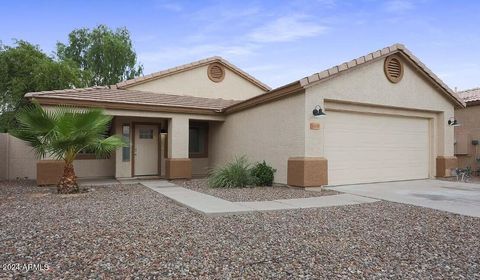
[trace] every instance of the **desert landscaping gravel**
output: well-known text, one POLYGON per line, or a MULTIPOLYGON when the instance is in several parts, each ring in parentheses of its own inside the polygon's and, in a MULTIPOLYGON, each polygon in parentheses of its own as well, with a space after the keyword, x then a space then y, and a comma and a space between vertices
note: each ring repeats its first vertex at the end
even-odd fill
POLYGON ((322 279, 480 279, 480 219, 423 208, 387 202, 378 202, 352 206, 267 212, 223 217, 207 217, 191 211, 140 185, 117 185, 96 187, 89 192, 72 196, 55 194, 54 189, 33 187, 31 182, 0 182, 0 263, 3 268, 10 264, 47 264, 49 269, 45 271, 22 271, 0 270, 0 279, 8 278, 48 279, 52 278, 73 279, 151 278, 200 279, 280 279, 293 278, 322 279))
POLYGON ((257 187, 235 188, 212 188, 208 187, 207 179, 195 179, 191 180, 177 180, 172 182, 182 187, 214 196, 233 202, 244 201, 264 201, 280 199, 287 199, 300 198, 315 197, 327 195, 334 195, 339 193, 335 191, 323 189, 320 191, 308 191, 301 188, 282 186, 284 185, 276 185, 269 187, 257 187))

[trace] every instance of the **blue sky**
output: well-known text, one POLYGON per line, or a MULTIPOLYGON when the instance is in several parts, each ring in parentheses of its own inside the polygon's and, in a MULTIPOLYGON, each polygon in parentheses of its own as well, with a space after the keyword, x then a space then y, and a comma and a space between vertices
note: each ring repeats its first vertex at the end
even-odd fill
POLYGON ((127 27, 130 31, 140 61, 145 67, 145 74, 214 55, 220 55, 274 88, 397 42, 403 43, 452 88, 464 89, 480 86, 480 26, 478 22, 480 15, 480 1, 391 0, 387 1, 364 0, 350 1, 323 0, 259 1, 173 1, 167 0, 141 1, 9 1, 0 0, 0 40, 9 45, 13 38, 26 40, 39 45, 46 52, 53 53, 57 41, 65 42, 70 31, 76 28, 106 24, 111 27, 127 27))

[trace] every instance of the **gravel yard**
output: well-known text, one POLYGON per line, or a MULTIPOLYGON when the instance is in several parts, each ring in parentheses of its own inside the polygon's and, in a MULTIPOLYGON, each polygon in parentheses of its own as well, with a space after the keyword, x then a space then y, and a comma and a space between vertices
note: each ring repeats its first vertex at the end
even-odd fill
POLYGON ((212 188, 208 187, 207 179, 194 179, 192 180, 177 180, 173 182, 178 185, 195 191, 200 192, 221 198, 232 202, 245 201, 263 201, 280 199, 303 198, 339 194, 336 191, 323 189, 321 192, 315 191, 307 191, 302 188, 289 187, 281 185, 275 185, 271 187, 234 188, 224 189, 226 188, 212 188))
POLYGON ((175 204, 163 196, 140 185, 115 185, 95 188, 90 192, 71 196, 54 194, 54 189, 33 187, 31 182, 0 182, 0 263, 3 269, 6 264, 48 264, 50 270, 29 272, 0 271, 0 279, 22 276, 32 279, 59 278, 69 279, 102 278, 174 278, 191 279, 224 278, 271 279, 304 277, 314 279, 390 278, 397 279, 413 278, 430 279, 480 279, 480 219, 411 206, 387 202, 370 203, 352 206, 267 212, 225 217, 206 217, 175 204))

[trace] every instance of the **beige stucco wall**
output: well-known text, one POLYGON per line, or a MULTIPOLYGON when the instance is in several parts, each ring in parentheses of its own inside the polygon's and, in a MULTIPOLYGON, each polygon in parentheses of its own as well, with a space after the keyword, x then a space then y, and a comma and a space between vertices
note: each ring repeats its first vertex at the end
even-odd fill
POLYGON ((202 97, 211 98, 220 98, 230 100, 243 100, 260 94, 265 91, 225 67, 225 77, 222 82, 217 83, 210 80, 207 75, 207 70, 208 66, 203 66, 197 68, 175 74, 130 87, 129 89, 141 90, 145 91, 202 97))
POLYGON ((211 125, 210 164, 212 167, 222 165, 238 156, 246 155, 251 162, 264 160, 278 170, 275 175, 275 182, 282 183, 286 183, 287 177, 287 162, 289 157, 296 156, 303 156, 304 152, 304 94, 298 94, 287 98, 282 99, 278 101, 254 107, 250 109, 238 112, 228 116, 225 122, 211 125))
POLYGON ((8 168, 7 159, 7 155, 8 151, 7 148, 7 144, 8 134, 6 133, 0 133, 0 180, 6 179, 7 177, 7 166, 8 168))
POLYGON ((8 140, 8 179, 36 179, 36 162, 38 161, 31 147, 27 145, 27 143, 19 139, 9 135, 8 140))
POLYGON ((429 120, 430 140, 430 175, 435 176, 435 157, 440 156, 453 156, 454 129, 446 124, 448 119, 454 115, 454 107, 442 93, 431 85, 429 81, 418 75, 412 67, 406 64, 404 75, 401 83, 393 84, 386 79, 383 70, 383 59, 339 75, 321 83, 307 87, 305 94, 291 97, 228 115, 225 122, 213 126, 210 160, 210 166, 217 166, 223 164, 237 156, 245 154, 253 161, 266 160, 278 170, 274 181, 286 184, 287 162, 289 157, 324 157, 323 139, 325 127, 328 123, 328 110, 349 110, 358 112, 415 117, 429 120), (327 110, 327 116, 321 119, 313 119, 312 112, 316 104, 327 110), (311 130, 309 124, 314 121, 320 123, 321 130, 311 130))
MULTIPOLYGON (((2 144, 0 150, 0 155, 3 159, 0 165, 0 179, 8 179, 12 180, 17 179, 36 179, 36 165, 38 161, 31 147, 27 143, 8 134, 0 134, 0 144, 2 144)), ((114 158, 109 159, 103 159, 75 160, 74 164, 76 175, 80 178, 114 177, 114 158)))
MULTIPOLYGON (((115 130, 115 134, 121 135, 121 127, 123 123, 131 124, 133 122, 146 122, 163 123, 165 128, 169 128, 168 130, 174 132, 168 134, 167 138, 169 142, 169 151, 165 152, 167 157, 178 158, 188 158, 188 132, 189 134, 188 124, 189 120, 196 120, 216 122, 223 122, 227 118, 223 115, 213 115, 185 114, 156 112, 121 110, 115 110, 107 109, 105 113, 115 117, 114 122, 115 130)), ((116 156, 115 177, 120 178, 126 178, 131 177, 131 162, 123 162, 121 149, 117 149, 116 156)), ((203 175, 200 171, 207 169, 202 166, 205 162, 200 160, 192 160, 192 173, 195 175, 203 175)))
MULTIPOLYGON (((194 115, 169 114, 171 115, 164 115, 171 118, 148 118, 142 117, 120 116, 115 117, 114 122, 115 130, 115 134, 121 135, 122 129, 122 125, 127 124, 132 127, 133 123, 155 123, 160 125, 164 129, 168 129, 169 133, 164 136, 164 139, 168 141, 168 151, 164 151, 164 156, 172 158, 188 158, 188 146, 189 120, 192 119, 197 120, 209 117, 194 115)), ((124 162, 122 159, 122 149, 117 149, 116 153, 115 172, 115 177, 120 178, 127 178, 132 176, 132 161, 124 162)), ((209 169, 209 158, 192 158, 192 175, 197 177, 206 175, 209 169)), ((134 137, 132 129, 131 131, 130 148, 133 149, 133 145, 132 138, 134 137)), ((164 158, 161 158, 161 163, 160 170, 164 172, 164 158)), ((210 117, 213 119, 218 119, 214 117, 210 117)))
POLYGON ((454 132, 453 127, 447 126, 447 119, 454 115, 454 107, 443 94, 415 72, 413 68, 406 63, 403 79, 397 84, 390 83, 384 75, 383 60, 379 60, 352 71, 340 75, 325 82, 310 86, 306 89, 305 106, 305 117, 306 121, 305 128, 305 156, 324 156, 323 134, 328 124, 328 110, 341 110, 362 111, 370 113, 399 115, 426 118, 430 120, 432 144, 430 173, 432 177, 435 172, 435 156, 453 156, 454 132), (312 111, 316 104, 327 110, 327 114, 323 119, 313 120, 312 111), (321 130, 310 130, 309 125, 312 121, 319 122, 321 126, 321 130))
POLYGON ((480 140, 480 104, 475 106, 472 106, 462 109, 455 110, 455 117, 462 126, 455 127, 455 138, 456 142, 455 147, 455 153, 459 161, 459 167, 464 168, 470 165, 475 170, 480 168, 480 164, 476 160, 476 158, 480 158, 480 145, 472 146, 472 140, 480 140))
POLYGON ((188 116, 182 115, 178 115, 168 120, 168 143, 169 147, 168 152, 168 158, 189 158, 189 120, 188 116))
MULTIPOLYGON (((116 135, 121 135, 122 124, 131 124, 134 122, 140 122, 163 123, 162 128, 167 128, 169 123, 174 126, 175 135, 169 133, 169 151, 164 155, 168 156, 168 152, 172 158, 188 158, 188 120, 195 120, 221 122, 227 118, 223 115, 213 115, 185 114, 143 111, 120 110, 107 109, 104 113, 114 116, 114 130, 116 135), (169 121, 167 120, 173 120, 173 122, 169 121)), ((131 177, 131 162, 122 162, 122 149, 117 149, 113 158, 114 171, 112 176, 119 178, 126 178, 131 177)), ((196 159, 192 161, 192 171, 194 175, 205 175, 201 173, 208 168, 204 167, 205 161, 196 159)), ((49 106, 42 106, 47 109, 51 110, 55 107, 49 106)), ((108 164, 102 174, 111 167, 108 164)))
POLYGON ((91 178, 110 177, 114 177, 115 171, 115 154, 113 156, 107 159, 86 159, 78 160, 74 161, 74 166, 76 174, 80 178, 91 178))

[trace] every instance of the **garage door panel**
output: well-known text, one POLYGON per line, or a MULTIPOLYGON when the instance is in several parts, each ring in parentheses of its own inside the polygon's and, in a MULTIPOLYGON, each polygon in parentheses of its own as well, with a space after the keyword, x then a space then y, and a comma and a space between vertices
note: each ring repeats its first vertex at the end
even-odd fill
POLYGON ((347 112, 328 112, 328 121, 325 127, 325 155, 329 163, 329 184, 347 184, 428 178, 429 162, 429 128, 427 119, 400 117, 396 116, 364 114, 347 112))
MULTIPOLYGON (((426 134, 422 133, 393 133, 389 131, 371 131, 367 132, 363 131, 358 132, 352 131, 347 132, 335 130, 330 128, 332 124, 328 124, 329 133, 334 133, 339 138, 333 143, 331 143, 331 148, 340 147, 347 145, 355 144, 360 145, 363 147, 369 147, 378 148, 377 142, 373 144, 371 140, 373 133, 378 138, 378 142, 382 142, 386 146, 398 146, 398 139, 400 136, 403 140, 404 145, 408 145, 414 147, 424 148, 429 143, 418 142, 419 137, 422 137, 426 134)), ((357 127, 356 126, 355 130, 362 129, 357 127)))

